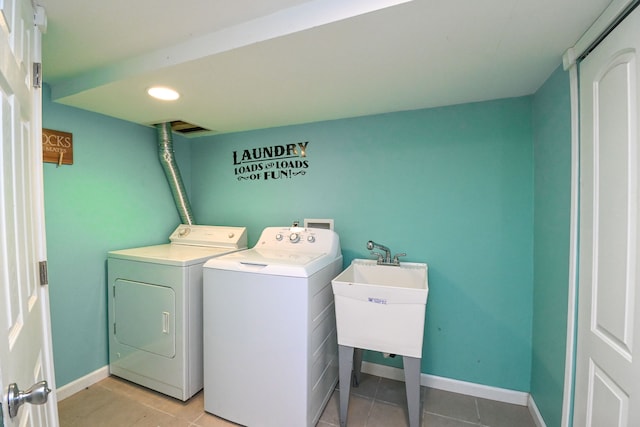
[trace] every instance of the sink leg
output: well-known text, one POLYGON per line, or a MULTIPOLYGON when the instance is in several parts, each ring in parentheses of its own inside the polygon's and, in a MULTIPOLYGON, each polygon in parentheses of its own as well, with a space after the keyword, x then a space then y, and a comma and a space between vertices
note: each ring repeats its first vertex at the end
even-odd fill
POLYGON ((405 378, 406 392, 408 407, 409 423, 410 427, 419 427, 420 419, 420 371, 421 359, 407 356, 403 356, 404 372, 405 378))
POLYGON ((340 427, 346 427, 350 391, 353 365, 354 348, 342 345, 338 345, 339 353, 339 392, 340 402, 339 409, 340 427))
POLYGON ((358 387, 360 383, 361 379, 361 371, 363 356, 363 349, 355 348, 354 351, 354 361, 353 372, 354 370, 353 385, 354 387, 358 387))

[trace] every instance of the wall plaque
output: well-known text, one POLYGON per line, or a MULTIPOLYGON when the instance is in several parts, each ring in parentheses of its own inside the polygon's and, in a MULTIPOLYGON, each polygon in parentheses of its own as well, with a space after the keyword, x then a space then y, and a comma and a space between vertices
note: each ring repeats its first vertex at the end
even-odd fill
POLYGON ((55 163, 59 166, 63 164, 73 164, 73 148, 72 133, 70 133, 42 128, 43 162, 55 163))

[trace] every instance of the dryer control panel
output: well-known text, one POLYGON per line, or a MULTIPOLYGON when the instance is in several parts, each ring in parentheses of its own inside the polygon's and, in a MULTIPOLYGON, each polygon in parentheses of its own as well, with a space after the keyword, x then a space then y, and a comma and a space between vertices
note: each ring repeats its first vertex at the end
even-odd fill
POLYGON ((182 224, 170 235, 170 240, 172 244, 213 247, 225 247, 238 249, 247 247, 247 233, 245 227, 210 226, 208 225, 192 225, 182 224))
POLYGON ((297 227, 267 227, 263 231, 255 247, 257 248, 290 250, 294 251, 305 252, 333 254, 340 254, 339 236, 333 230, 324 229, 297 227))

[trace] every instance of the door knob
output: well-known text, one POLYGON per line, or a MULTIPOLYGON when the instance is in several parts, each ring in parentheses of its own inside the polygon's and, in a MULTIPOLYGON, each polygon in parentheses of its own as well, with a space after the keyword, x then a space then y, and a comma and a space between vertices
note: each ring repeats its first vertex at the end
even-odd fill
POLYGON ((40 381, 24 392, 19 390, 18 386, 15 382, 9 385, 8 396, 8 406, 10 419, 16 416, 20 407, 25 403, 35 404, 39 405, 47 403, 49 393, 51 392, 46 381, 40 381))

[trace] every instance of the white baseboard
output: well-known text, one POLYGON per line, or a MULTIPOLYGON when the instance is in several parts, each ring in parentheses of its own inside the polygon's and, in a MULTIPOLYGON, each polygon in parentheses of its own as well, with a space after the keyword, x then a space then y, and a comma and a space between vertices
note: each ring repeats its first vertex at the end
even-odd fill
POLYGON ((101 368, 67 384, 56 389, 56 395, 59 402, 70 396, 76 393, 83 390, 92 385, 108 377, 109 375, 109 366, 105 366, 101 368))
MULTIPOLYGON (((497 401, 523 406, 527 406, 538 427, 547 427, 533 399, 529 393, 494 387, 436 376, 421 373, 420 385, 432 388, 497 401)), ((362 372, 394 380, 404 381, 404 373, 403 369, 363 361, 362 366, 362 372)))
MULTIPOLYGON (((433 388, 486 399, 514 404, 523 406, 527 406, 529 397, 529 393, 488 386, 421 373, 421 385, 433 388)), ((362 362, 362 372, 395 380, 404 381, 404 371, 399 368, 386 366, 369 362, 362 362)))
POLYGON ((541 414, 538 409, 532 396, 530 396, 529 399, 528 408, 535 422, 537 427, 546 427, 546 424, 541 414))

